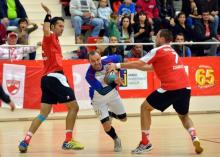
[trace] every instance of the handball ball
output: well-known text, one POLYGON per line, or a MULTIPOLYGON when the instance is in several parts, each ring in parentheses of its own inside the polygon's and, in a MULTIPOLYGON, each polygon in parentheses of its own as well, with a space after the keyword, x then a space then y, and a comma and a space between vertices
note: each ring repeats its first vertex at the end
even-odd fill
POLYGON ((117 77, 117 73, 114 71, 110 71, 112 72, 106 73, 104 80, 107 84, 110 84, 114 82, 117 77))

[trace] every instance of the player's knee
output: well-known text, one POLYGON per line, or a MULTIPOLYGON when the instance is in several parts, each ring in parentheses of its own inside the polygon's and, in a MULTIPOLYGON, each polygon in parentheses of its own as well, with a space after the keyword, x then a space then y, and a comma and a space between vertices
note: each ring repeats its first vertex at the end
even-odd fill
POLYGON ((127 116, 125 112, 124 114, 118 115, 117 115, 119 120, 124 122, 127 121, 127 116))
POLYGON ((109 117, 107 117, 103 119, 102 118, 101 122, 105 131, 108 132, 111 128, 111 123, 109 117))
POLYGON ((153 110, 151 106, 149 104, 145 103, 144 102, 141 106, 141 110, 144 111, 142 110, 152 111, 153 110))
POLYGON ((73 110, 74 112, 78 112, 79 111, 79 107, 76 101, 71 101, 73 102, 68 103, 67 108, 68 106, 68 110, 73 110))
POLYGON ((37 116, 37 118, 40 122, 44 122, 46 120, 47 116, 40 114, 37 116))

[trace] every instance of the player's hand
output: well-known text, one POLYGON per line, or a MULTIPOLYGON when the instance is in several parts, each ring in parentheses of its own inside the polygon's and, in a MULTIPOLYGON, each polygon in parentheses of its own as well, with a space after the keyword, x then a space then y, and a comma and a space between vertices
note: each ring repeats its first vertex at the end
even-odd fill
POLYGON ((116 69, 116 65, 113 63, 109 63, 106 69, 108 73, 109 72, 114 71, 116 69))
POLYGON ((10 109, 12 112, 16 109, 14 108, 16 108, 14 103, 12 101, 9 103, 10 109))
POLYGON ((120 77, 117 77, 114 82, 118 85, 122 84, 120 83, 122 82, 120 77))
POLYGON ((47 6, 42 3, 41 4, 42 8, 46 11, 47 14, 51 15, 51 12, 47 6))

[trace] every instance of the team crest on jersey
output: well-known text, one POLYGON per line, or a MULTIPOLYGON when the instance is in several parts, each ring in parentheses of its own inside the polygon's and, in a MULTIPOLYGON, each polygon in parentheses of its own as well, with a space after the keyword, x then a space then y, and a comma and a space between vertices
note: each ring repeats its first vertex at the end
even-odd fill
POLYGON ((6 84, 8 92, 12 95, 13 95, 17 94, 20 88, 20 86, 21 82, 17 80, 6 80, 6 84))

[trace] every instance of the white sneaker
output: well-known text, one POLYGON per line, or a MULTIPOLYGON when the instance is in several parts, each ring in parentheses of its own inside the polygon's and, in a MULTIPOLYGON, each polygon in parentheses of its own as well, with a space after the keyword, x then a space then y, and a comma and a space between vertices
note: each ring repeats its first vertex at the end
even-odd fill
POLYGON ((195 137, 192 141, 195 148, 195 152, 198 154, 202 153, 203 152, 203 148, 201 147, 200 142, 198 138, 199 137, 195 137))
POLYGON ((118 138, 117 137, 114 141, 114 151, 117 152, 121 152, 122 150, 121 140, 118 138))
POLYGON ((153 147, 151 143, 149 143, 146 145, 140 143, 137 148, 131 151, 132 154, 139 154, 148 152, 153 149, 153 147))

